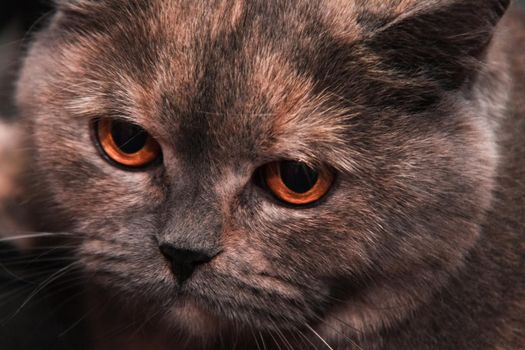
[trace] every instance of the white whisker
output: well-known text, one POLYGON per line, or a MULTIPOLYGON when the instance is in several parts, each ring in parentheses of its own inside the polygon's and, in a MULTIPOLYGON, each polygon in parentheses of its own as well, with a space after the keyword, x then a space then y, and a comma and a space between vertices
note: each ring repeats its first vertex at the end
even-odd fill
MULTIPOLYGON (((252 334, 254 340, 257 347, 257 350, 261 350, 259 343, 253 329, 251 327, 249 328, 252 334)), ((260 336, 260 331, 259 334, 260 336)))
POLYGON ((50 284, 65 274, 71 268, 78 264, 78 262, 74 262, 59 270, 50 276, 35 289, 26 299, 16 311, 16 312, 8 318, 11 319, 18 315, 23 308, 41 291, 50 284))
POLYGON ((318 338, 331 350, 335 350, 317 333, 312 327, 311 327, 307 324, 304 325, 318 338))
POLYGON ((264 338, 261 332, 259 330, 259 336, 261 340, 263 346, 263 350, 267 350, 264 338))
MULTIPOLYGON (((274 342, 278 349, 278 350, 282 350, 282 349, 277 340, 274 336, 273 333, 274 332, 270 329, 268 332, 270 336, 274 342)), ((276 324, 272 321, 272 322, 274 325, 276 324)))
POLYGON ((60 236, 64 236, 70 235, 72 234, 63 232, 57 233, 59 232, 55 233, 45 232, 45 233, 41 232, 42 233, 30 234, 26 234, 3 238, 0 239, 0 243, 5 242, 9 242, 18 240, 36 238, 47 237, 60 236))
MULTIPOLYGON (((296 333, 310 345, 313 349, 317 350, 317 348, 307 336, 300 330, 296 328, 296 333)), ((305 343, 303 342, 302 342, 303 344, 305 343)))
MULTIPOLYGON (((362 349, 356 342, 343 332, 338 330, 327 322, 322 318, 316 315, 314 315, 314 317, 331 329, 342 336, 354 346, 358 349, 363 350, 362 349)), ((333 316, 335 320, 339 322, 343 325, 353 330, 354 331, 359 332, 358 330, 352 327, 343 321, 334 316, 333 316)))

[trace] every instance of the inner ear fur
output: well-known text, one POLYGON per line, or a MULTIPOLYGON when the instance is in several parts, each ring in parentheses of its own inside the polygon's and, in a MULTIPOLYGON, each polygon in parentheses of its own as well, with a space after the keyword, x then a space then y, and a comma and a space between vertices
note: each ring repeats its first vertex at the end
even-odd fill
POLYGON ((511 0, 453 0, 449 1, 422 1, 413 9, 399 16, 379 29, 365 41, 365 46, 381 57, 388 66, 402 74, 433 80, 447 90, 457 89, 474 76, 479 68, 497 25, 509 6, 511 0))

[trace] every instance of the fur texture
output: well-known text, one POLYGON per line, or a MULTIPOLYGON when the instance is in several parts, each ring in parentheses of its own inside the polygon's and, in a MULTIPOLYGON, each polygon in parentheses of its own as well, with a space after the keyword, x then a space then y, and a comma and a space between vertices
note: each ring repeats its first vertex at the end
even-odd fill
POLYGON ((19 81, 18 105, 29 126, 34 185, 40 189, 31 199, 40 204, 38 229, 72 232, 75 257, 90 277, 87 287, 93 304, 100 303, 111 312, 94 319, 95 331, 138 318, 147 320, 144 333, 126 333, 94 345, 100 349, 134 349, 147 344, 159 349, 271 348, 398 349, 516 349, 524 346, 524 187, 525 31, 521 10, 515 8, 499 23, 509 5, 509 0, 371 1, 304 1, 62 0, 48 27, 37 35, 19 81), (253 181, 255 171, 265 163, 283 159, 300 160, 313 165, 328 164, 338 171, 332 191, 320 203, 300 209, 282 205, 253 181), (117 116, 141 125, 161 143, 164 164, 146 171, 130 172, 115 167, 100 157, 89 132, 92 119, 117 116), (178 283, 158 248, 164 241, 182 248, 220 251, 219 256, 197 270, 183 286, 178 283))

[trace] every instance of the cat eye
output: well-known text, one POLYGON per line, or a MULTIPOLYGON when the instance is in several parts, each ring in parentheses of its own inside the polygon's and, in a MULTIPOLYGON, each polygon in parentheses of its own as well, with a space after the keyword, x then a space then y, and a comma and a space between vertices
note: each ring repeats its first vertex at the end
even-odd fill
POLYGON ((121 120, 108 118, 97 120, 94 124, 95 131, 100 147, 108 158, 120 165, 132 168, 141 168, 150 165, 161 157, 161 150, 160 146, 151 135, 139 126, 121 120))
POLYGON ((298 205, 304 205, 314 203, 323 197, 330 189, 334 179, 334 174, 332 170, 325 166, 318 168, 313 168, 302 162, 294 161, 282 161, 270 163, 263 167, 262 174, 265 182, 268 188, 278 199, 289 204, 298 205))

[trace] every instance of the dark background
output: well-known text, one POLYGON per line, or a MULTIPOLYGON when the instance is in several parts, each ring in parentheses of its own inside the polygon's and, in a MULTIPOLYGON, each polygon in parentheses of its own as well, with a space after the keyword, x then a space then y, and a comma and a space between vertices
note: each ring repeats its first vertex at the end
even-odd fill
POLYGON ((31 25, 34 21, 34 20, 47 11, 51 9, 51 0, 2 0, 0 15, 0 24, 4 24, 16 17, 17 17, 23 22, 26 27, 31 25))
MULTIPOLYGON (((47 288, 39 289, 60 267, 50 262, 61 256, 54 251, 52 255, 46 252, 24 253, 15 250, 13 246, 0 240, 0 350, 82 350, 88 348, 89 344, 84 337, 84 323, 80 316, 86 315, 86 311, 81 310, 75 296, 79 294, 77 289, 78 285, 72 284, 65 286, 51 283, 47 288)), ((13 91, 22 58, 33 33, 41 27, 51 13, 52 0, 0 0, 0 122, 15 118, 16 113, 13 102, 13 91)))
POLYGON ((4 119, 13 117, 15 113, 12 98, 13 85, 20 65, 20 59, 29 40, 33 31, 38 29, 45 21, 46 15, 51 14, 51 10, 52 0, 0 0, 0 118, 4 119))

